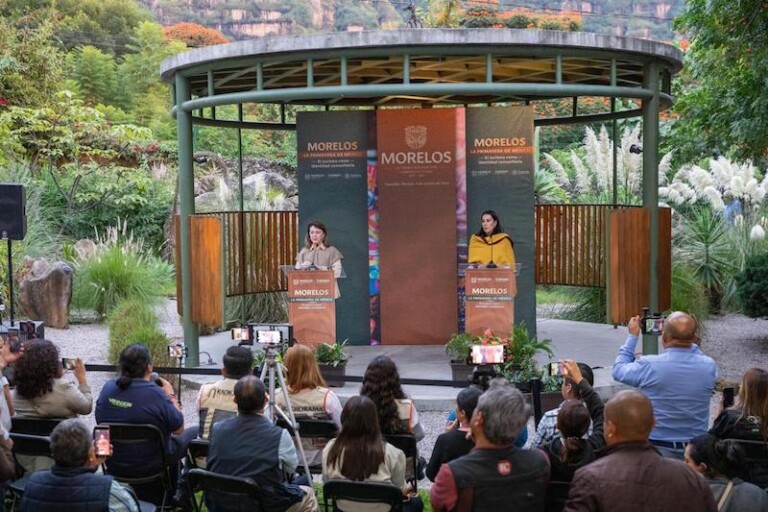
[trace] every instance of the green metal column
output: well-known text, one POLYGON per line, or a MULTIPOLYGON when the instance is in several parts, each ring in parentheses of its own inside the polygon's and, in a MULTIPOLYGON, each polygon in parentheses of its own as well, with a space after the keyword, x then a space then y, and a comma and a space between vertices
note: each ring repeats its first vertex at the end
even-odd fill
MULTIPOLYGON (((650 250, 649 267, 649 301, 648 306, 652 312, 658 311, 659 305, 658 282, 659 236, 658 181, 658 147, 660 102, 659 98, 660 82, 660 71, 657 63, 652 62, 644 66, 644 88, 653 91, 653 97, 642 101, 643 127, 643 206, 650 210, 650 230, 648 242, 650 250)), ((658 354, 658 336, 643 335, 643 354, 658 354)))
POLYGON ((181 269, 176 270, 181 272, 182 293, 182 321, 184 336, 184 341, 188 350, 186 365, 192 367, 199 365, 199 334, 197 326, 192 320, 191 309, 192 303, 191 292, 190 241, 189 218, 195 212, 194 195, 193 150, 192 125, 192 112, 183 110, 182 105, 191 99, 190 89, 188 79, 178 72, 175 77, 176 89, 177 118, 178 156, 178 180, 180 239, 181 269))

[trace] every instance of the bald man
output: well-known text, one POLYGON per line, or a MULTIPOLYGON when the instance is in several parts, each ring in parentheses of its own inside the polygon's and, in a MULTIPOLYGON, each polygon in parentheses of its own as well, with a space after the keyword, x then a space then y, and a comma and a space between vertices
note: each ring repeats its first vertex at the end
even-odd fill
POLYGON ((600 458, 575 473, 564 512, 633 512, 637 511, 674 512, 685 510, 700 512, 715 512, 717 509, 708 484, 702 476, 688 469, 683 462, 662 457, 647 439, 654 426, 653 410, 650 400, 636 389, 618 392, 607 404, 604 411, 604 434, 607 447, 600 458))
POLYGON ((696 344, 697 321, 687 313, 673 312, 665 319, 662 331, 663 352, 658 355, 647 355, 636 360, 635 351, 640 331, 640 316, 632 318, 628 325, 629 335, 625 343, 620 349, 614 364, 612 375, 615 380, 639 389, 652 401, 656 424, 650 434, 650 439, 663 455, 683 460, 685 446, 690 439, 708 431, 710 405, 718 370, 713 359, 703 354, 696 344))

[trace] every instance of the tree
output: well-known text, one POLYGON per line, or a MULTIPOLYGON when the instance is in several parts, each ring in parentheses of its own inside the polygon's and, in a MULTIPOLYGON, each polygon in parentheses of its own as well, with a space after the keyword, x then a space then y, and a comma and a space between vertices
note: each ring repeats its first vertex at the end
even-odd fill
POLYGON ((754 318, 768 318, 768 252, 764 254, 752 257, 747 262, 744 271, 736 276, 737 288, 742 307, 745 315, 754 318))
POLYGON ((669 143, 679 150, 681 159, 686 162, 710 154, 715 148, 738 159, 750 159, 762 163, 768 161, 768 97, 765 93, 765 78, 768 74, 768 13, 762 0, 688 0, 686 12, 676 21, 676 28, 686 33, 691 42, 686 58, 686 72, 682 83, 691 85, 680 92, 675 109, 681 118, 673 123, 669 143))
POLYGON ((184 43, 191 48, 210 46, 230 42, 227 38, 217 30, 211 29, 195 23, 182 22, 163 28, 165 35, 169 40, 180 41, 184 43))
POLYGON ((94 46, 82 46, 70 53, 70 58, 73 70, 72 76, 78 86, 80 95, 87 105, 95 105, 100 103, 110 105, 120 103, 117 87, 117 66, 111 55, 104 53, 94 46))

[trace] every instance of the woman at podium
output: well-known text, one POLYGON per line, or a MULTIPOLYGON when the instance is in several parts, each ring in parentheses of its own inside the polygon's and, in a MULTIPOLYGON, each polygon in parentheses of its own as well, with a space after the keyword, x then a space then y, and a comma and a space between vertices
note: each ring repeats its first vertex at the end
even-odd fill
MULTIPOLYGON (((334 247, 328 243, 327 234, 327 227, 321 222, 316 220, 309 223, 305 243, 305 247, 298 253, 295 266, 299 269, 304 269, 316 267, 322 269, 332 269, 336 277, 340 277, 342 270, 342 266, 341 262, 343 255, 334 247)), ((337 283, 335 298, 340 298, 340 292, 337 283)))
POLYGON ((504 232, 499 221, 497 214, 492 210, 487 210, 481 214, 481 229, 470 238, 468 252, 468 264, 486 264, 508 265, 514 267, 515 263, 515 259, 513 247, 513 243, 509 235, 504 232))

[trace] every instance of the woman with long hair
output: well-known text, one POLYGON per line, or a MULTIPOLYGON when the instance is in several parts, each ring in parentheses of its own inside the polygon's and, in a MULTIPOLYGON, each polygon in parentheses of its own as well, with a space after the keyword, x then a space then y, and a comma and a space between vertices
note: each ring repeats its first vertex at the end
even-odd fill
MULTIPOLYGON (((301 269, 311 268, 332 269, 337 278, 342 274, 342 264, 343 256, 341 252, 330 244, 328 237, 328 231, 324 223, 314 220, 308 224, 305 240, 305 245, 298 254, 296 260, 296 268, 301 269)), ((335 298, 339 298, 340 294, 337 283, 335 298)))
POLYGON ((707 478, 710 487, 719 512, 768 512, 768 494, 762 489, 753 484, 743 481, 738 477, 743 471, 746 463, 744 453, 733 440, 719 440, 714 435, 704 434, 692 439, 686 447, 684 454, 684 459, 687 465, 707 478))
POLYGON ((469 239, 468 258, 468 264, 497 264, 515 266, 514 244, 510 236, 504 232, 496 212, 492 210, 486 210, 481 215, 481 228, 469 239))
POLYGON ((13 404, 16 413, 27 417, 51 417, 68 418, 88 414, 92 411, 93 400, 87 380, 85 366, 82 360, 76 358, 73 373, 77 384, 65 378, 58 349, 51 341, 44 339, 34 339, 25 343, 23 355, 16 361, 14 369, 14 381, 16 386, 12 395, 13 404))
MULTIPOLYGON (((296 418, 329 419, 335 423, 337 428, 341 427, 341 416, 342 406, 336 394, 327 387, 318 367, 313 350, 305 345, 297 344, 287 350, 284 359, 284 364, 286 371, 286 383, 288 398, 296 418)), ((320 464, 324 444, 318 439, 302 437, 302 443, 308 464, 312 466, 320 464)), ((285 407, 283 393, 276 393, 276 399, 279 406, 285 407)))
POLYGON ((716 419, 709 432, 721 439, 737 439, 768 442, 768 372, 760 368, 750 368, 743 375, 737 401, 734 406, 722 411, 716 419))
MULTIPOLYGON (((324 482, 335 479, 343 479, 355 481, 390 483, 400 488, 405 496, 409 495, 413 489, 405 482, 405 457, 402 451, 385 442, 379 427, 376 405, 367 396, 353 396, 347 402, 342 410, 341 419, 342 427, 336 439, 330 441, 323 451, 322 465, 324 482)), ((376 512, 389 510, 389 505, 360 503, 341 500, 336 504, 343 512, 376 512)), ((420 510, 418 497, 407 502, 406 510, 420 510)))
POLYGON ((418 413, 411 399, 406 396, 401 387, 399 373, 395 364, 389 357, 382 355, 374 358, 369 364, 364 375, 360 394, 366 396, 372 400, 376 406, 380 426, 382 434, 396 434, 409 433, 414 435, 417 441, 421 440, 425 434, 419 422, 418 413))

